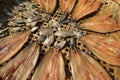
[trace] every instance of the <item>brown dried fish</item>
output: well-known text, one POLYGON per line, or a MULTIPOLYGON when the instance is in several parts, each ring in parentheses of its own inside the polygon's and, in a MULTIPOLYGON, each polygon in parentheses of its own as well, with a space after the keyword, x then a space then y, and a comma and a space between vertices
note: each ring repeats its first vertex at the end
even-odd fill
POLYGON ((67 14, 68 13, 69 14, 73 9, 76 2, 76 0, 59 0, 59 4, 62 11, 67 14))
POLYGON ((0 40, 0 64, 4 63, 6 61, 16 54, 22 47, 28 39, 31 32, 28 30, 29 31, 20 32, 12 34, 9 36, 5 37, 1 39, 0 40))
POLYGON ((46 10, 46 12, 50 13, 53 12, 56 6, 57 2, 57 0, 39 0, 40 6, 46 10))
POLYGON ((12 76, 13 77, 9 80, 27 80, 28 76, 30 75, 36 64, 39 54, 39 46, 35 44, 38 44, 36 43, 33 44, 36 45, 36 49, 35 47, 33 53, 28 55, 28 56, 25 60, 17 69, 12 76))
POLYGON ((111 19, 112 15, 110 14, 99 14, 101 15, 97 15, 93 17, 88 19, 84 22, 79 25, 80 28, 93 31, 102 33, 111 32, 115 31, 120 30, 120 26, 117 24, 116 19, 115 21, 112 17, 111 19))
POLYGON ((73 76, 73 80, 112 80, 112 79, 102 66, 96 61, 91 57, 86 54, 87 53, 81 52, 75 48, 74 48, 72 49, 71 49, 70 53, 70 57, 71 71, 73 76))
POLYGON ((119 4, 120 4, 120 0, 113 0, 116 2, 119 4))
POLYGON ((78 0, 78 2, 72 13, 72 20, 75 21, 93 12, 97 11, 101 4, 101 2, 100 1, 90 0, 78 0))
POLYGON ((28 77, 28 76, 33 68, 34 68, 36 61, 36 60, 38 56, 38 52, 39 48, 37 43, 32 43, 34 44, 29 45, 19 53, 16 57, 11 60, 6 64, 4 66, 0 67, 0 78, 4 79, 8 78, 8 79, 8 80, 10 80, 9 77, 10 79, 11 77, 11 76, 14 72, 13 78, 17 72, 18 70, 18 73, 19 73, 19 69, 20 71, 20 68, 23 73, 20 72, 20 73, 21 74, 16 74, 19 75, 19 79, 21 77, 22 80, 26 80, 22 78, 24 78, 28 77), (16 69, 17 69, 16 73, 14 73, 16 69), (25 68, 22 67, 25 66, 25 68), (29 66, 26 65, 31 65, 29 66))
POLYGON ((35 71, 35 74, 34 72, 33 76, 31 80, 66 80, 66 76, 64 68, 64 62, 62 56, 60 51, 59 53, 59 49, 61 48, 58 47, 54 47, 56 48, 53 48, 48 51, 46 55, 41 62, 35 71))
POLYGON ((94 54, 100 59, 108 63, 113 65, 117 65, 120 66, 120 43, 111 38, 109 38, 99 34, 87 34, 89 35, 85 35, 82 39, 81 37, 81 40, 94 54))

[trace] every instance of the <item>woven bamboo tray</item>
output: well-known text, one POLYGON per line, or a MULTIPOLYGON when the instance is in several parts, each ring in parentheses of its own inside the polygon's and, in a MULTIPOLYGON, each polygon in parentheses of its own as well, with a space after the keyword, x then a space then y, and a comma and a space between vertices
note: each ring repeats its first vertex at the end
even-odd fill
MULTIPOLYGON (((106 63, 103 61, 102 61, 99 59, 87 48, 86 47, 81 41, 76 41, 77 43, 77 47, 85 52, 91 56, 96 60, 106 69, 113 79, 114 80, 120 80, 120 67, 118 66, 114 66, 110 64, 106 63)), ((117 0, 114 1, 110 0, 99 0, 103 2, 103 4, 97 13, 96 11, 96 14, 93 14, 95 15, 101 13, 112 13, 114 18, 116 19, 119 24, 120 24, 120 9, 119 2, 117 2, 117 0)), ((65 60, 66 68, 65 66, 66 70, 66 73, 70 74, 69 73, 70 69, 69 58, 69 45, 65 45, 67 46, 62 50, 65 60)), ((0 0, 0 9, 1 11, 6 8, 6 9, 14 6, 11 0, 0 0)), ((62 13, 61 9, 59 8, 59 4, 58 6, 52 17, 52 19, 54 19, 58 21, 59 21, 62 13)), ((118 32, 109 33, 105 34, 106 36, 114 38, 115 40, 120 41, 120 31, 116 31, 118 32)), ((54 45, 46 47, 42 47, 42 51, 43 53, 48 51, 49 49, 55 45, 60 41, 61 41, 61 39, 56 37, 56 41, 55 39, 54 45)), ((70 29, 71 27, 67 25, 63 24, 60 25, 62 25, 62 29, 64 30, 66 29, 70 29)), ((27 0, 29 1, 35 3, 33 4, 38 4, 38 0, 27 0)), ((48 24, 49 23, 45 22, 40 26, 44 27, 48 25, 48 24)), ((72 80, 71 76, 67 76, 67 80, 72 80)), ((81 32, 87 33, 89 31, 82 30, 81 32)), ((93 15, 85 17, 86 20, 88 17, 92 17, 93 15)), ((1 18, 4 15, 0 13, 1 18)), ((21 1, 26 1, 24 0, 23 0, 21 1)), ((40 9, 41 11, 43 10, 41 9, 40 9)), ((39 56, 42 57, 42 56, 43 55, 39 56)))

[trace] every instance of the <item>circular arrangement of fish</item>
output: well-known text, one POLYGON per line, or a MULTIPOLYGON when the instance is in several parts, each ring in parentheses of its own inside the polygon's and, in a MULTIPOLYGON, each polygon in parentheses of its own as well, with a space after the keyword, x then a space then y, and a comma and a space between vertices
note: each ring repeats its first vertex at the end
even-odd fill
POLYGON ((1 10, 0 16, 0 80, 119 80, 120 78, 120 41, 115 39, 120 37, 113 38, 109 36, 112 34, 118 34, 120 29, 119 20, 120 11, 119 10, 119 1, 115 0, 115 2, 111 0, 105 1, 107 0, 33 0, 37 3, 27 1, 11 0, 13 6, 1 10), (115 70, 111 67, 115 67, 119 70, 113 71, 115 70), (116 5, 114 8, 109 5, 116 5), (108 7, 110 11, 106 11, 108 7), (109 65, 109 68, 105 67, 109 65), (115 72, 117 74, 115 77, 115 72), (114 12, 118 11, 118 13, 114 12))

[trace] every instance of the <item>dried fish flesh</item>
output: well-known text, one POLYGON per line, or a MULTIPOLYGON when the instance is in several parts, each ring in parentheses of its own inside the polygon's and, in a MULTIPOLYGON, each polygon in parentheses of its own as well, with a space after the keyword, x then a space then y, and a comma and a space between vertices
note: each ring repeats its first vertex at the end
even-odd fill
POLYGON ((82 38, 81 39, 81 40, 94 54, 100 59, 110 64, 120 66, 120 43, 117 41, 111 38, 109 38, 99 34, 88 34, 90 35, 86 35, 82 38))
POLYGON ((111 19, 112 15, 110 14, 103 14, 95 16, 91 18, 90 18, 84 22, 79 25, 80 28, 88 30, 102 33, 111 32, 115 31, 120 30, 120 26, 117 24, 116 19, 115 21, 112 17, 111 19))
POLYGON ((72 11, 77 0, 59 0, 59 4, 61 9, 64 13, 68 14, 72 11))
POLYGON ((72 13, 72 20, 75 21, 89 14, 98 10, 101 4, 101 2, 100 1, 90 0, 78 0, 78 2, 74 9, 72 13))
POLYGON ((15 33, 9 36, 5 37, 1 39, 0 40, 0 64, 1 64, 9 59, 17 53, 22 47, 28 39, 30 34, 30 31, 23 31, 25 32, 21 32, 15 33))
POLYGON ((49 13, 53 12, 56 6, 57 2, 57 0, 39 0, 40 6, 45 9, 45 11, 49 13))
POLYGON ((69 15, 67 14, 70 14, 74 7, 77 0, 59 0, 59 4, 61 9, 63 11, 63 15, 62 13, 60 20, 63 24, 64 23, 67 21, 71 21, 69 20, 64 19, 69 15))
POLYGON ((62 37, 71 37, 75 36, 75 35, 71 29, 71 31, 69 30, 60 30, 56 32, 55 35, 55 36, 62 37))
POLYGON ((73 76, 73 80, 112 80, 112 79, 107 72, 108 71, 104 71, 106 70, 96 61, 85 53, 81 52, 75 48, 74 48, 70 50, 70 57, 71 71, 73 76))
MULTIPOLYGON (((6 78, 9 74, 13 74, 13 72, 14 74, 14 77, 18 70, 19 72, 19 69, 21 69, 25 66, 27 66, 26 68, 24 68, 22 72, 24 73, 20 74, 16 74, 20 76, 19 77, 23 76, 21 77, 27 77, 30 73, 33 68, 34 68, 36 61, 38 57, 39 52, 38 54, 39 50, 38 52, 39 48, 39 47, 37 43, 35 43, 37 42, 33 43, 30 45, 29 45, 18 54, 15 58, 11 59, 8 63, 1 67, 0 68, 0 78, 6 78), (31 66, 28 66, 26 65, 30 65, 31 66), (31 59, 31 60, 28 59, 32 58, 31 59), (35 59, 32 59, 33 57, 35 59), (14 72, 16 71, 16 72, 15 74, 14 72), (33 64, 31 65, 29 64, 33 64), (32 60, 32 63, 31 61, 32 60), (24 71, 26 72, 23 72, 24 71)), ((9 76, 9 78, 13 77, 11 76, 9 76)), ((25 79, 21 78, 23 79, 21 80, 27 80, 25 79)), ((8 79, 10 80, 12 79, 8 79)))
MULTIPOLYGON (((34 47, 37 47, 35 48, 34 49, 34 50, 32 54, 28 55, 28 56, 25 60, 17 69, 12 76, 13 77, 9 80, 27 80, 28 76, 30 75, 36 64, 39 54, 39 46, 38 45, 34 47)), ((37 43, 34 43, 35 46, 37 43)))
POLYGON ((53 48, 47 52, 45 56, 35 71, 35 74, 34 72, 33 76, 31 80, 66 80, 66 76, 64 68, 65 66, 64 67, 64 62, 60 51, 58 50, 61 49, 57 46, 58 47, 53 48))

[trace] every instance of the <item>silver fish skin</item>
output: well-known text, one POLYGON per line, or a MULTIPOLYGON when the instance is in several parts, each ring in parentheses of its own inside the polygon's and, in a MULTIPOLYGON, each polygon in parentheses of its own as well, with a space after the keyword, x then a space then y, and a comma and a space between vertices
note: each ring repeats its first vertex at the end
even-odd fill
POLYGON ((44 36, 53 34, 54 30, 55 29, 53 29, 46 27, 44 28, 39 29, 39 35, 44 35, 44 36))
POLYGON ((61 31, 57 31, 55 34, 55 36, 62 37, 71 37, 76 35, 72 32, 74 31, 63 30, 59 30, 61 31))
POLYGON ((54 41, 54 37, 55 39, 54 35, 55 34, 48 36, 43 43, 45 45, 51 45, 54 41))

